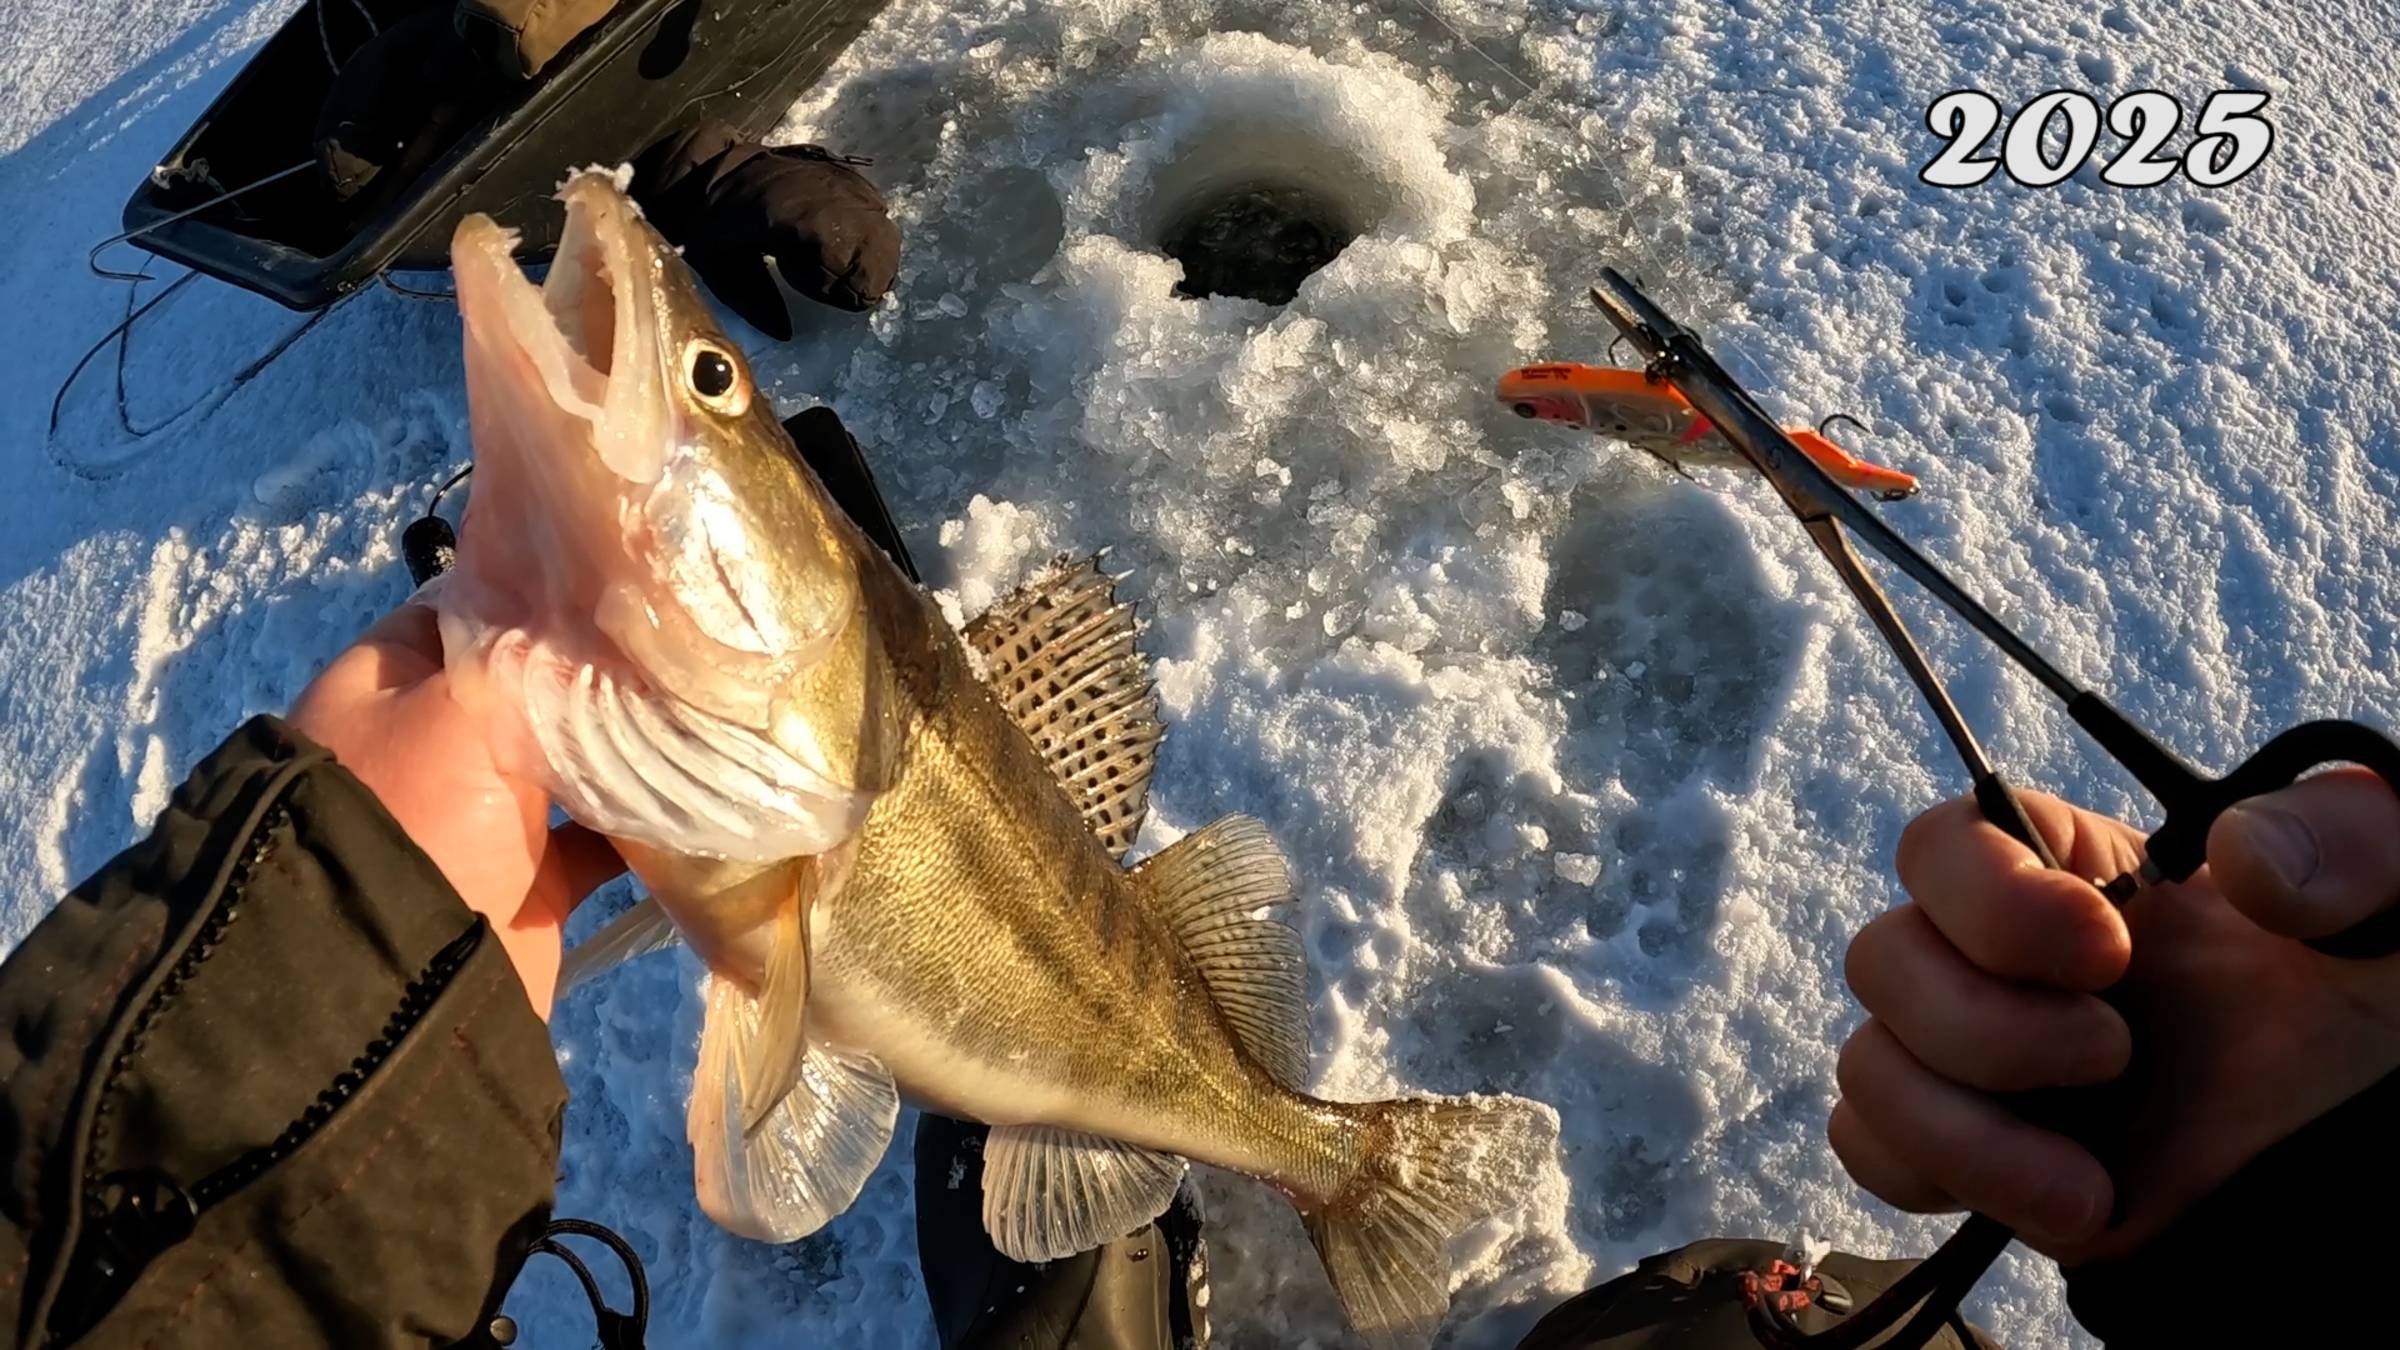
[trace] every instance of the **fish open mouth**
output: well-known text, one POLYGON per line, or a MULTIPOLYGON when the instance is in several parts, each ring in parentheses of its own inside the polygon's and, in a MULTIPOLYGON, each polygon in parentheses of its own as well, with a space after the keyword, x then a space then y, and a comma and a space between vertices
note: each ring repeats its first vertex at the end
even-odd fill
POLYGON ((563 415, 583 424, 591 445, 613 471, 637 482, 653 480, 659 470, 664 401, 656 324, 658 249, 635 209, 605 172, 590 169, 571 176, 559 194, 568 211, 565 228, 547 274, 537 286, 512 256, 517 237, 487 217, 475 216, 461 223, 453 242, 453 266, 470 344, 506 371, 511 401, 546 403, 544 408, 519 407, 518 413, 563 415))

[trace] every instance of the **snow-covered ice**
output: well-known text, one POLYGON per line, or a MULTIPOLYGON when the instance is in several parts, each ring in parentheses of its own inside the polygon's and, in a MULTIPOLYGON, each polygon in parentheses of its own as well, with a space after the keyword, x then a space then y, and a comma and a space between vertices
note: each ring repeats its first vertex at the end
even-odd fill
MULTIPOLYGON (((1846 938, 1897 897, 1887 858, 1907 817, 1962 785, 1896 668, 1769 493, 1721 474, 1694 488, 1632 453, 1509 417, 1487 394, 1498 371, 1539 358, 1600 360, 1608 333, 1581 290, 1602 262, 1637 273, 1794 421, 1846 410, 1877 428, 1864 450, 1924 477, 1924 496, 1888 513, 2064 665, 2203 760, 2219 764, 2304 715, 2397 719, 2400 246, 2382 143, 2395 25, 2380 5, 1968 3, 1466 0, 898 0, 789 120, 793 134, 872 156, 909 236, 901 296, 869 320, 815 313, 793 345, 753 349, 780 400, 831 402, 870 447, 919 557, 968 614, 1055 552, 1112 545, 1154 620, 1148 637, 1170 718, 1149 845, 1237 809, 1269 822, 1303 882, 1322 1093, 1512 1090, 1553 1103, 1565 1121, 1561 1172, 1526 1211, 1467 1243, 1452 1344, 1505 1347, 1556 1298, 1693 1236, 1808 1234, 1866 1254, 1924 1252, 1948 1228, 1863 1199, 1823 1146, 1835 1046, 1858 1017, 1838 977, 1846 938), (2232 188, 1923 187, 1925 105, 1960 86, 2016 102, 2044 89, 2271 89, 2279 140, 2261 170, 2232 188), (1317 191, 1360 237, 1282 310, 1239 299, 1180 301, 1157 232, 1190 200, 1251 172, 1317 191)), ((132 187, 291 2, 145 0, 136 20, 68 0, 23 0, 0 29, 0 281, 10 537, 0 552, 0 706, 7 727, 4 942, 142 827, 178 776, 243 714, 280 707, 345 639, 406 592, 398 532, 467 453, 454 310, 374 290, 336 310, 252 381, 227 378, 299 321, 264 301, 199 282, 160 307, 131 344, 122 417, 106 357, 72 391, 56 438, 43 434, 52 390, 127 302, 80 267, 132 187)), ((680 1103, 698 1020, 681 956, 645 961, 564 1002, 554 1025, 572 1092, 559 1208, 625 1231, 650 1265, 657 1346, 925 1346, 904 1146, 824 1234, 777 1249, 718 1233, 693 1207, 680 1103)), ((1348 1344, 1297 1223, 1261 1186, 1210 1177, 1216 1329, 1233 1348, 1348 1344)), ((2138 814, 2128 783, 1970 637, 1932 614, 1917 625, 1973 723, 2019 779, 2138 814)), ((2071 1340, 2055 1277, 2019 1256, 1987 1282, 1972 1311, 2019 1347, 2071 1340)), ((535 1347, 584 1344, 587 1318, 566 1275, 538 1263, 512 1303, 535 1347)))

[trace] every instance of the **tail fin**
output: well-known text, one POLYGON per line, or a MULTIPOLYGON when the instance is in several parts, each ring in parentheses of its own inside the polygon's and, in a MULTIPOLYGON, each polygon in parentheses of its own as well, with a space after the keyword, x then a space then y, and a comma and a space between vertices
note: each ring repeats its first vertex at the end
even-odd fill
POLYGON ((1519 1202, 1556 1146, 1557 1117, 1548 1106, 1520 1098, 1495 1096, 1386 1102, 1369 1108, 1367 1157, 1356 1178, 1336 1200, 1302 1217, 1355 1330, 1374 1350, 1419 1350, 1428 1345, 1447 1312, 1449 1297, 1448 1243, 1470 1226, 1519 1202))

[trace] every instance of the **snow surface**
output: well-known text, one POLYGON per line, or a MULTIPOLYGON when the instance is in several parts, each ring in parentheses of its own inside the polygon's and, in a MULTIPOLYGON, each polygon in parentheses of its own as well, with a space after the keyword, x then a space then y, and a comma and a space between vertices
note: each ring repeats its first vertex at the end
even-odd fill
MULTIPOLYGON (((832 402, 871 447, 918 555, 970 613, 1055 550, 1114 545, 1156 622, 1149 636, 1170 718, 1150 844, 1237 809, 1268 821, 1304 884, 1322 1093, 1503 1089, 1553 1102, 1566 1122, 1561 1174, 1518 1216, 1468 1243, 1452 1344, 1506 1347, 1555 1298, 1701 1234, 1812 1235, 1870 1254, 1925 1251, 1947 1227, 1864 1200, 1823 1147, 1835 1046, 1858 1017, 1838 977, 1846 938, 1897 897, 1887 858, 1907 817, 1962 785, 1891 661, 1767 492, 1722 474, 1695 488, 1618 449, 1508 417, 1486 393, 1499 370, 1538 358, 1601 359, 1607 333, 1581 289, 1602 262, 1636 271, 1795 421, 1846 410, 1878 428, 1865 449, 1925 477, 1925 496, 1888 513, 2077 677, 2105 686, 2170 741, 2216 764, 2308 714, 2400 719, 2395 259, 2389 120, 2394 21, 2380 3, 1916 4, 1774 0, 1359 0, 899 0, 792 116, 790 130, 874 157, 910 240, 900 297, 870 319, 811 315, 797 344, 755 350, 780 400, 832 402), (2016 102, 2044 89, 2271 89, 2279 139, 2264 168, 2233 188, 1923 187, 1925 104, 1964 85, 2016 102), (1364 233, 1288 307, 1168 298, 1178 270, 1152 247, 1164 214, 1248 165, 1318 189, 1364 233)), ((151 0, 135 9, 15 0, 0 33, 0 312, 10 315, 0 429, 14 466, 0 567, 0 705, 6 728, 3 943, 144 826, 175 780, 245 713, 280 708, 348 637, 406 592, 398 530, 466 454, 455 311, 375 290, 336 310, 253 381, 227 379, 298 320, 262 300, 198 282, 158 309, 133 342, 122 425, 105 357, 43 434, 51 393, 126 301, 79 265, 136 181, 292 4, 151 0)), ((697 1024, 688 957, 647 960, 561 1006, 555 1032, 572 1089, 559 1209, 627 1232, 650 1267, 656 1345, 927 1346, 903 1147, 826 1233, 777 1249, 718 1233, 693 1208, 680 1112, 697 1024)), ((1261 1186, 1209 1179, 1221 1345, 1347 1345, 1296 1222, 1261 1186)), ((1962 631, 1930 614, 1918 626, 1972 721, 2019 779, 2138 814, 2128 783, 1962 631)), ((1973 1311, 2019 1347, 2073 1338, 2053 1276, 2020 1254, 1985 1285, 1973 1311)), ((579 1294, 543 1262, 512 1301, 534 1347, 587 1343, 579 1294)))

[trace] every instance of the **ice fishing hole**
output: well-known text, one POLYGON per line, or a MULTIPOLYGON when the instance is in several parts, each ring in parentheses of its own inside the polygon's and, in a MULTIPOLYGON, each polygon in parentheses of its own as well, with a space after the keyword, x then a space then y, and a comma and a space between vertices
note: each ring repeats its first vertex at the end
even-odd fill
POLYGON ((1189 205, 1165 230, 1159 245, 1185 268, 1175 293, 1188 299, 1228 294, 1280 306, 1295 298, 1302 281, 1339 255, 1358 234, 1344 219, 1338 205, 1303 187, 1255 182, 1210 195, 1189 205))
POLYGON ((1213 118, 1187 133, 1180 152, 1156 172, 1147 213, 1148 238, 1162 251, 1182 264, 1185 276, 1175 292, 1182 297, 1239 296, 1279 306, 1291 302, 1307 277, 1333 261, 1356 238, 1380 225, 1392 206, 1394 190, 1352 152, 1319 139, 1308 126, 1238 114, 1213 118))

